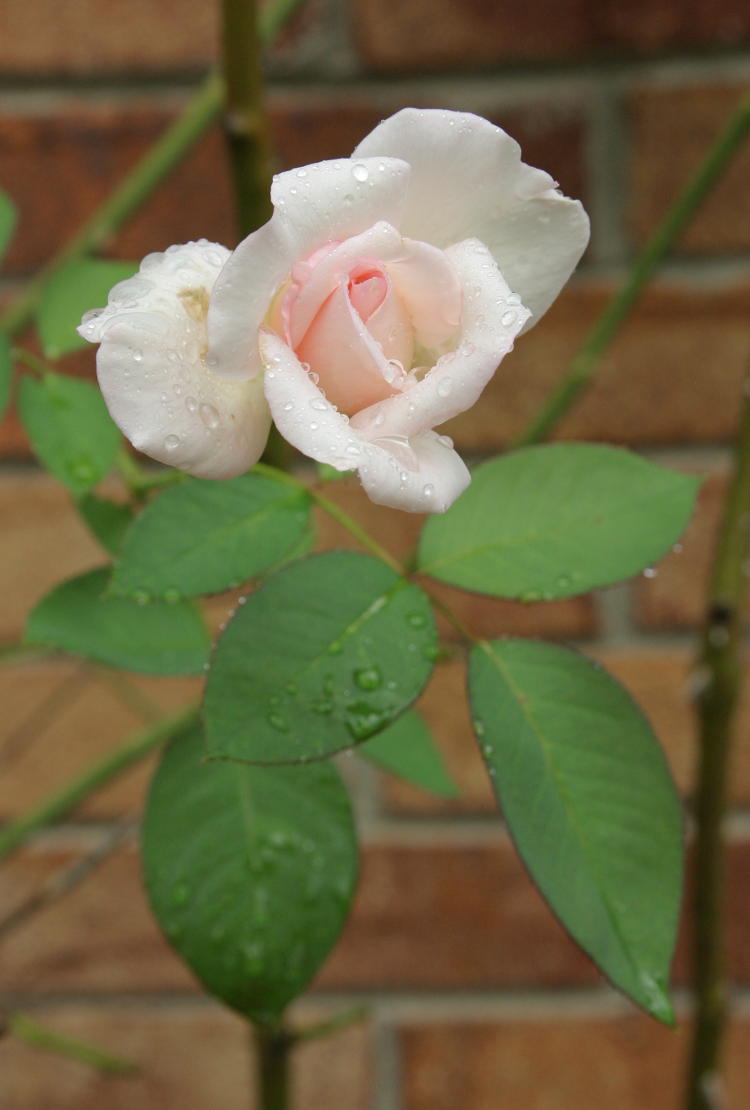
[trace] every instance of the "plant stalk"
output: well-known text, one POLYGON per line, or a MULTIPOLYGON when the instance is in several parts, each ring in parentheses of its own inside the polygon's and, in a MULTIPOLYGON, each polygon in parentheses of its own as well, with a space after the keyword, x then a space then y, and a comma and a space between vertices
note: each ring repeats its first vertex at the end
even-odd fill
POLYGON ((271 216, 270 186, 272 174, 267 120, 264 108, 264 86, 257 0, 222 0, 222 54, 225 89, 225 107, 224 122, 233 173, 238 230, 242 239, 271 216))
POLYGON ((745 383, 744 410, 728 498, 717 545, 696 678, 699 733, 699 774, 694 804, 696 828, 693 908, 694 940, 692 977, 696 1011, 685 1101, 686 1110, 719 1110, 723 1105, 720 1072, 723 1033, 727 1018, 727 988, 724 954, 726 864, 723 829, 727 805, 727 788, 734 717, 742 686, 743 610, 750 553, 750 376, 745 383))
POLYGON ((288 1110, 290 1095, 290 1067, 293 1039, 283 1027, 257 1024, 253 1027, 256 1057, 257 1091, 257 1103, 259 1110, 288 1110))
POLYGON ((701 204, 718 181, 729 162, 750 132, 750 96, 744 96, 698 168, 691 177, 649 241, 641 251, 624 283, 602 312, 571 361, 561 383, 513 446, 520 447, 541 442, 551 433, 593 377, 600 358, 631 311, 656 269, 664 259, 701 204))

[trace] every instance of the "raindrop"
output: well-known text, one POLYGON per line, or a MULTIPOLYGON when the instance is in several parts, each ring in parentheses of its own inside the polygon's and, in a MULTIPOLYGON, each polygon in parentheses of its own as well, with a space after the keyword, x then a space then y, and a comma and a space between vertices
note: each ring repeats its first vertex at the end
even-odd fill
POLYGON ((434 485, 428 483, 423 486, 423 496, 430 498, 434 495, 434 485))
POLYGON ((267 720, 271 727, 280 732, 285 733, 289 731, 289 726, 284 717, 278 713, 273 712, 268 715, 267 720))
POLYGON ((423 613, 417 612, 413 612, 407 615, 406 621, 409 626, 413 628, 421 628, 425 627, 427 623, 427 619, 423 613))
POLYGON ((220 422, 220 417, 218 412, 215 407, 206 403, 202 403, 199 410, 200 417, 203 423, 208 429, 212 430, 218 427, 220 422))
POLYGON ((292 401, 288 401, 283 407, 284 411, 289 412, 293 410, 294 406, 293 402, 292 401))
POLYGON ((174 451, 180 446, 180 440, 178 436, 173 434, 167 436, 164 441, 164 448, 168 451, 174 451))
POLYGON ((441 398, 445 398, 449 396, 452 390, 452 380, 449 378, 444 378, 437 384, 437 393, 441 398))
POLYGON ((165 602, 172 604, 177 603, 181 598, 180 591, 174 587, 165 589, 164 598, 165 602))
POLYGON ((362 163, 355 163, 352 168, 352 174, 356 181, 362 183, 367 181, 369 177, 369 171, 366 165, 362 163))
POLYGON ((185 400, 185 407, 189 413, 195 413, 198 408, 198 403, 195 397, 189 395, 185 400))
POLYGON ((521 305, 521 299, 520 295, 515 293, 511 293, 507 298, 507 305, 521 305))
POLYGON ((132 358, 136 362, 141 362, 143 359, 143 350, 136 348, 133 352, 132 358))
POLYGON ((376 690, 382 685, 382 676, 378 666, 372 666, 360 669, 354 672, 354 677, 355 681, 360 688, 366 690, 376 690))
POLYGON ((658 572, 655 567, 646 567, 643 572, 643 577, 648 579, 652 579, 656 577, 658 572))
POLYGON ((326 401, 319 398, 317 398, 310 401, 310 407, 316 411, 327 411, 329 407, 326 401))
POLYGON ((512 310, 506 310, 501 317, 501 324, 505 327, 509 327, 515 322, 516 318, 516 313, 512 310))
POLYGON ((136 589, 133 595, 137 604, 142 606, 148 603, 151 599, 150 593, 144 589, 136 589))

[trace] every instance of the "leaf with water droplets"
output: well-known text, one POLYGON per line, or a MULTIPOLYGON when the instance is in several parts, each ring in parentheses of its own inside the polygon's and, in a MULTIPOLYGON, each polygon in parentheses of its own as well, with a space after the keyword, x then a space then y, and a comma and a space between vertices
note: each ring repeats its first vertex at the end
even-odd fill
POLYGON ((301 993, 330 952, 346 920, 356 884, 358 867, 356 835, 348 796, 338 773, 329 762, 302 767, 262 768, 223 762, 205 763, 201 734, 197 731, 173 741, 165 753, 151 785, 143 826, 143 863, 146 887, 154 914, 170 942, 211 994, 253 1021, 272 1021, 301 993))
POLYGON ((678 921, 682 873, 682 817, 680 804, 663 755, 648 722, 626 692, 607 672, 581 655, 558 646, 522 640, 504 640, 475 645, 470 656, 469 689, 475 730, 494 790, 517 847, 534 881, 565 927, 615 985, 655 1017, 670 1024, 672 1011, 666 984, 678 921))
POLYGON ((126 598, 105 597, 110 567, 104 567, 65 581, 40 601, 31 612, 25 634, 25 642, 43 645, 99 662, 141 673, 161 675, 198 674, 204 669, 210 647, 208 632, 199 611, 189 602, 169 603, 142 598, 142 603, 126 598))
POLYGON ((376 736, 362 744, 357 750, 360 755, 381 769, 427 791, 446 798, 455 798, 458 794, 457 787, 447 772, 442 756, 423 719, 417 711, 411 710, 405 713, 395 722, 376 736))
POLYGON ((75 497, 87 492, 105 476, 114 464, 120 441, 120 433, 111 419, 98 389, 90 383, 55 373, 46 373, 41 381, 24 374, 19 387, 19 413, 35 454, 48 470, 64 484, 75 497))
POLYGON ((86 346, 87 340, 79 335, 76 330, 84 313, 95 308, 106 306, 109 290, 121 281, 131 277, 138 269, 137 263, 95 259, 79 259, 69 263, 56 272, 45 285, 37 312, 37 325, 44 353, 48 358, 57 359, 68 353, 86 346))
POLYGON ((278 564, 300 543, 309 528, 311 503, 308 493, 280 479, 255 472, 222 482, 188 479, 162 493, 143 510, 128 533, 111 581, 112 594, 132 596, 143 588, 157 598, 171 590, 185 597, 217 592, 257 576, 278 564))
POLYGON ((656 465, 626 450, 590 444, 555 444, 524 449, 483 464, 473 472, 471 485, 445 514, 429 518, 423 530, 419 550, 420 570, 453 585, 498 597, 530 601, 566 598, 632 576, 666 554, 685 529, 693 509, 699 479, 656 465))
POLYGON ((207 682, 204 706, 208 755, 260 763, 280 763, 322 758, 366 739, 390 725, 419 695, 433 669, 437 635, 429 602, 423 591, 371 556, 341 551, 306 558, 289 566, 262 585, 235 614, 217 644, 207 682))

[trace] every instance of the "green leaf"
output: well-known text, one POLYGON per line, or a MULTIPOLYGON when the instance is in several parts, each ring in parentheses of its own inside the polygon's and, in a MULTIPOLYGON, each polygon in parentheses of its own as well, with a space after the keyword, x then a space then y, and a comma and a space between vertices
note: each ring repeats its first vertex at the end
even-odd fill
POLYGON ((27 374, 21 379, 19 393, 19 412, 35 453, 48 470, 62 482, 74 496, 80 496, 100 481, 113 466, 120 441, 120 433, 111 419, 98 389, 87 382, 49 372, 40 382, 27 374))
POLYGON ((612 982, 655 1017, 670 1023, 672 1012, 666 985, 678 919, 682 874, 682 819, 679 801, 661 750, 647 720, 621 686, 595 663, 571 651, 552 645, 519 640, 506 640, 476 645, 470 656, 469 688, 475 730, 496 793, 518 850, 538 887, 570 934, 591 956, 612 982))
POLYGON ((0 259, 4 256, 15 229, 17 221, 17 211, 15 206, 9 195, 0 189, 0 259))
POLYGON ((0 419, 3 418, 10 402, 12 382, 12 369, 13 365, 10 344, 6 336, 0 333, 0 419))
POLYGON ((25 643, 43 645, 113 666, 147 674, 174 675, 199 673, 205 666, 210 646, 209 636, 199 611, 189 602, 140 604, 130 599, 104 597, 111 568, 103 567, 64 582, 39 602, 30 614, 25 636, 25 643))
POLYGON ((120 552, 124 538, 134 519, 133 511, 129 505, 112 501, 98 496, 92 493, 88 493, 79 498, 76 503, 80 514, 92 533, 104 548, 112 555, 116 555, 120 552))
POLYGON ((56 272, 45 285, 37 312, 37 323, 39 335, 45 356, 52 359, 57 359, 68 353, 86 346, 87 342, 76 331, 84 312, 97 307, 106 305, 110 289, 119 282, 132 276, 138 269, 138 263, 89 259, 80 259, 69 263, 56 272))
POLYGON ((469 488, 447 513, 429 518, 424 528, 419 551, 419 569, 445 582, 490 595, 527 601, 557 599, 572 596, 631 576, 661 558, 678 539, 690 518, 700 480, 653 464, 625 450, 587 444, 560 444, 527 448, 477 467, 469 488))
POLYGON ((217 644, 207 682, 204 706, 208 755, 257 763, 284 763, 324 757, 368 738, 388 725, 417 698, 428 678, 437 654, 435 625, 429 603, 423 591, 371 556, 342 551, 308 557, 289 566, 263 584, 236 613, 217 644))
POLYGON ((446 770, 441 754, 435 743, 425 722, 417 711, 409 710, 383 731, 360 746, 358 753, 380 768, 434 794, 449 798, 457 797, 458 789, 446 770))
POLYGON ((220 762, 205 764, 199 731, 175 740, 167 749, 151 785, 142 831, 145 883, 155 916, 174 947, 209 991, 232 1008, 255 1021, 272 1022, 307 985, 337 940, 350 906, 357 879, 357 845, 350 804, 341 779, 332 764, 320 763, 304 767, 260 768, 220 762))
POLYGON ((188 480, 163 492, 143 510, 128 534, 114 572, 110 590, 118 595, 193 596, 220 591, 263 573, 281 560, 307 533, 311 502, 306 492, 275 478, 253 473, 227 481, 188 480))

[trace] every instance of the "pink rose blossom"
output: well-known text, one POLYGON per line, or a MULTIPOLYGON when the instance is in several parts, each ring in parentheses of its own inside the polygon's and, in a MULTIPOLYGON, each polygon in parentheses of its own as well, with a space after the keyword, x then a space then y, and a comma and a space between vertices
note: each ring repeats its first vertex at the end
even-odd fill
POLYGON ((376 502, 411 511, 443 512, 468 485, 470 474, 449 440, 434 429, 474 404, 518 334, 541 316, 572 272, 588 242, 588 220, 579 202, 563 197, 548 174, 521 163, 519 146, 499 128, 471 114, 407 109, 380 124, 347 159, 319 163, 277 175, 272 186, 273 218, 231 252, 202 240, 145 258, 138 275, 114 289, 106 309, 85 315, 80 334, 101 344, 97 362, 100 385, 113 417, 135 446, 153 457, 204 477, 227 478, 242 473, 261 456, 272 417, 283 436, 305 455, 341 470, 357 470, 366 492, 376 502))

